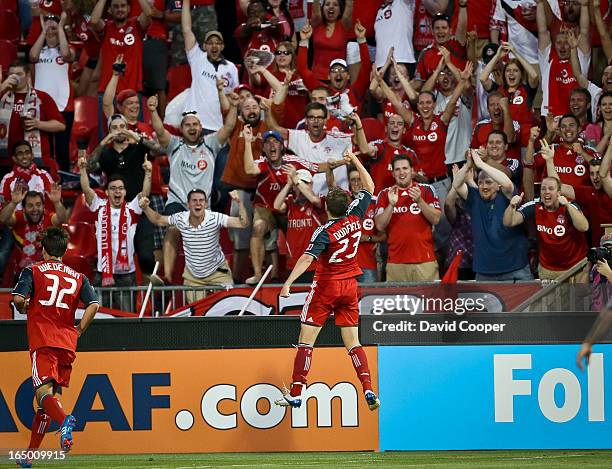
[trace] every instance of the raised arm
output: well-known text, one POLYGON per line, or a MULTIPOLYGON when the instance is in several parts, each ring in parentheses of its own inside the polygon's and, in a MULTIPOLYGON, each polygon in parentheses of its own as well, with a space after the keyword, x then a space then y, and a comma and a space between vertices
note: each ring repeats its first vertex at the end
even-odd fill
POLYGON ((144 196, 139 198, 139 205, 145 215, 153 225, 159 226, 166 227, 170 225, 169 221, 169 217, 160 214, 154 210, 149 206, 150 202, 149 198, 144 196))
POLYGON ((143 185, 141 195, 147 197, 148 197, 151 191, 152 167, 152 163, 148 159, 147 155, 145 153, 145 159, 142 166, 145 174, 143 181, 143 185))
POLYGON ((530 130, 530 135, 526 149, 525 155, 523 157, 523 174, 522 178, 523 188, 526 200, 529 201, 533 200, 535 195, 534 181, 535 149, 535 143, 539 135, 540 131, 539 127, 532 127, 530 130))
MULTIPOLYGON (((446 63, 445 56, 446 55, 442 54, 438 63, 432 74, 428 77, 422 88, 422 91, 430 91, 434 90, 436 86, 437 80, 444 67, 446 63)), ((443 47, 440 47, 439 50, 442 51, 443 47)))
POLYGON ((503 220, 504 226, 511 227, 517 226, 523 223, 525 219, 522 213, 518 212, 517 209, 518 205, 520 205, 523 199, 524 194, 520 194, 512 197, 509 204, 504 213, 503 220))
POLYGON ((221 145, 224 145, 229 139, 233 131, 237 121, 237 109, 239 98, 237 94, 233 92, 227 95, 230 105, 229 110, 224 119, 224 124, 222 128, 218 130, 217 137, 221 145))
POLYGON ((184 40, 185 46, 185 50, 188 51, 192 49, 197 43, 195 35, 192 30, 192 24, 191 13, 190 0, 183 0, 181 14, 181 22, 182 32, 184 40))
POLYGON ((285 185, 277 195, 274 201, 273 205, 274 209, 279 211, 283 213, 286 212, 287 208, 285 201, 287 197, 293 186, 293 181, 289 177, 285 185))
POLYGON ((95 32, 101 32, 104 28, 104 22, 103 18, 106 4, 106 0, 98 0, 93 9, 91 14, 91 18, 90 23, 95 32))
POLYGON ((483 69, 479 77, 479 79, 483 86, 486 91, 490 91, 493 87, 493 81, 490 77, 498 62, 501 58, 503 51, 501 47, 499 47, 496 52, 496 53, 483 69))
POLYGON ((321 0, 313 0, 312 3, 312 12, 310 20, 310 23, 314 26, 316 26, 322 23, 322 17, 321 0))
POLYGON ((30 62, 35 63, 39 61, 40 53, 45 44, 46 34, 47 30, 46 23, 42 15, 40 15, 41 32, 36 41, 32 45, 28 55, 30 62))
MULTIPOLYGON (((559 176, 554 165, 554 145, 550 145, 544 140, 542 140, 542 146, 540 154, 545 161, 546 167, 546 173, 548 177, 552 177, 560 180, 559 176)), ((575 192, 573 186, 566 184, 562 184, 561 191, 562 195, 571 199, 576 199, 575 192)))
POLYGON ((586 232, 589 228, 589 223, 583 212, 578 209, 578 208, 568 201, 566 197, 560 194, 558 198, 560 205, 565 206, 572 222, 577 231, 582 232, 586 232))
POLYGON ((392 58, 392 62, 397 76, 407 96, 410 101, 417 101, 418 97, 418 94, 412 85, 408 77, 404 76, 399 69, 397 62, 393 56, 392 58))
POLYGON ((473 70, 473 65, 471 62, 467 62, 465 69, 461 73, 461 80, 457 85, 446 106, 445 109, 440 118, 444 123, 448 125, 454 114, 456 108, 457 102, 464 90, 468 86, 473 70))
POLYGON ((413 114, 411 110, 406 108, 397 96, 386 83, 383 79, 379 72, 373 71, 376 80, 385 97, 386 97, 393 106, 395 110, 404 120, 407 126, 411 126, 413 122, 414 118, 413 114))
POLYGON ((138 18, 138 21, 142 29, 145 31, 148 29, 151 24, 151 19, 153 12, 151 5, 147 0, 138 0, 139 5, 142 11, 138 18))
POLYGON ((509 144, 516 142, 516 134, 514 126, 514 122, 511 115, 510 110, 508 98, 504 96, 500 99, 499 103, 502 110, 504 121, 503 130, 507 137, 507 140, 509 144))
POLYGON ((346 30, 350 30, 353 26, 353 19, 352 21, 353 13, 353 0, 346 0, 345 5, 344 12, 341 21, 343 26, 346 30))
POLYGON ((508 176, 502 171, 483 161, 479 150, 472 149, 471 152, 472 159, 476 167, 485 172, 496 182, 500 185, 502 192, 508 199, 512 198, 514 190, 514 185, 508 176))
POLYGON ((367 191, 371 194, 373 194, 375 189, 374 181, 369 173, 354 153, 348 149, 344 153, 343 157, 347 164, 352 164, 357 170, 359 174, 360 178, 362 182, 363 189, 367 191))
POLYGON ((266 123, 270 129, 279 132, 284 140, 288 140, 289 136, 289 130, 279 125, 275 118, 273 113, 271 107, 264 106, 265 113, 266 119, 266 123))
POLYGON ((166 130, 160 117, 157 111, 158 104, 158 100, 157 95, 152 95, 147 100, 147 105, 151 118, 151 124, 156 134, 158 141, 162 148, 166 148, 170 142, 171 134, 166 130))
POLYGON ((455 38, 461 45, 465 46, 466 42, 467 22, 467 8, 468 0, 459 0, 458 3, 459 9, 458 20, 455 34, 455 38))
POLYGON ((233 228, 242 229, 247 228, 250 224, 247 211, 243 201, 240 196, 236 190, 229 192, 231 199, 238 204, 239 212, 239 217, 228 217, 227 228, 233 228))
POLYGON ((588 90, 589 85, 589 81, 582 72, 578 55, 578 38, 576 38, 573 30, 568 30, 567 35, 568 40, 570 47, 570 61, 572 68, 573 75, 580 86, 588 90))
POLYGON ((502 47, 500 48, 507 52, 511 52, 517 59, 521 64, 527 76, 528 83, 531 88, 537 88, 539 84, 539 77, 538 72, 535 67, 528 62, 522 55, 518 53, 512 44, 508 42, 502 42, 502 47))
POLYGON ((601 179, 602 185, 606 193, 610 197, 612 197, 612 179, 610 175, 610 169, 612 158, 612 145, 611 143, 605 153, 599 168, 599 175, 601 179))
MULTIPOLYGON (((103 112, 106 119, 115 113, 114 100, 116 93, 116 91, 120 77, 120 73, 113 68, 113 72, 111 77, 105 89, 103 96, 103 112)), ((113 65, 117 65, 124 64, 124 58, 123 54, 118 54, 113 65)))
POLYGON ((593 0, 593 17, 596 27, 601 39, 602 47, 608 61, 612 61, 612 39, 605 23, 602 17, 600 9, 600 0, 593 0))
POLYGON ((68 213, 65 207, 62 202, 62 189, 60 184, 54 183, 51 187, 49 191, 46 192, 49 201, 53 204, 55 212, 51 219, 51 223, 55 226, 60 226, 68 221, 68 213))
POLYGON ((536 22, 538 30, 538 48, 541 52, 551 45, 551 37, 547 21, 545 7, 545 0, 536 0, 536 22))
POLYGON ((590 28, 589 5, 588 7, 589 0, 579 0, 580 2, 579 34, 579 38, 578 38, 580 50, 586 55, 590 53, 591 49, 591 35, 590 28))
POLYGON ((242 132, 245 144, 243 159, 244 169, 246 174, 252 176, 258 176, 261 172, 258 166, 254 164, 252 149, 253 136, 251 127, 249 125, 245 125, 242 132))
POLYGON ((87 159, 83 156, 79 156, 78 163, 80 176, 80 180, 81 190, 83 191, 87 205, 91 205, 96 195, 95 191, 91 187, 89 181, 89 177, 87 171, 87 159))
POLYGON ((14 226, 16 222, 15 212, 16 208, 24 199, 27 193, 27 187, 21 184, 16 183, 11 192, 11 199, 0 211, 0 223, 10 228, 14 226))
POLYGON ((462 199, 467 199, 468 193, 468 188, 466 183, 466 179, 468 176, 471 165, 471 157, 469 151, 468 152, 467 162, 454 174, 452 184, 453 188, 462 199))

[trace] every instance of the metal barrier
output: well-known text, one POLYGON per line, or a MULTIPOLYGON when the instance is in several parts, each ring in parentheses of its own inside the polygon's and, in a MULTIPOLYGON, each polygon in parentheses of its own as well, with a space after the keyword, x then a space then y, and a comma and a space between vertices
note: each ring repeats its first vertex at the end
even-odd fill
POLYGON ((585 258, 555 280, 547 283, 543 282, 546 286, 540 291, 515 308, 512 312, 531 312, 588 311, 592 311, 592 287, 590 283, 580 283, 576 282, 576 278, 582 275, 584 268, 589 261, 585 258))

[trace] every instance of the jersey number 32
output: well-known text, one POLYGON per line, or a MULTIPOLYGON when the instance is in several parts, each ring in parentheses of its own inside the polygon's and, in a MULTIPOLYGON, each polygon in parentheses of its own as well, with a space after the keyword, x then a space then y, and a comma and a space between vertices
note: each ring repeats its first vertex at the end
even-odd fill
POLYGON ((52 285, 47 285, 47 291, 51 293, 47 300, 40 300, 40 304, 44 306, 54 306, 58 308, 69 309, 69 305, 68 305, 62 301, 65 295, 69 295, 74 294, 77 288, 78 284, 77 280, 69 277, 62 277, 62 279, 70 285, 69 287, 60 289, 60 277, 54 274, 44 274, 46 278, 52 281, 52 285))

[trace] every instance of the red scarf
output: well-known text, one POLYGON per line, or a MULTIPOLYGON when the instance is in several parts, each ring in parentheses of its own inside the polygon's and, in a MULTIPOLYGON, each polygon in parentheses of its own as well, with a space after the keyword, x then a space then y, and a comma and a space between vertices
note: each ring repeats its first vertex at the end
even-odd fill
POLYGON ((102 266, 102 286, 110 286, 114 285, 114 280, 113 276, 115 269, 119 272, 126 272, 129 267, 127 255, 127 233, 128 229, 127 222, 127 210, 125 200, 122 204, 120 211, 118 238, 118 244, 116 266, 113 265, 112 244, 111 209, 110 199, 102 209, 101 218, 101 247, 103 259, 102 266))
POLYGON ((29 167, 25 168, 21 166, 17 165, 13 165, 13 172, 18 179, 21 179, 26 182, 29 182, 33 175, 37 174, 38 170, 37 166, 33 162, 29 167))

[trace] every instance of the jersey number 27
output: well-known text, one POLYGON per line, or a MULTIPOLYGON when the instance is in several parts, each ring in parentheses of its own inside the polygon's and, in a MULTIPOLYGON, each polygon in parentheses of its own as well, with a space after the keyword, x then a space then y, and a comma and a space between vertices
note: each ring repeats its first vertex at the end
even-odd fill
POLYGON ((352 251, 349 255, 348 253, 344 258, 338 257, 346 251, 350 244, 350 240, 346 238, 339 240, 338 243, 342 246, 333 253, 329 260, 329 263, 339 263, 352 258, 356 256, 361 235, 363 234, 359 231, 354 233, 349 237, 355 239, 352 245, 352 251))

